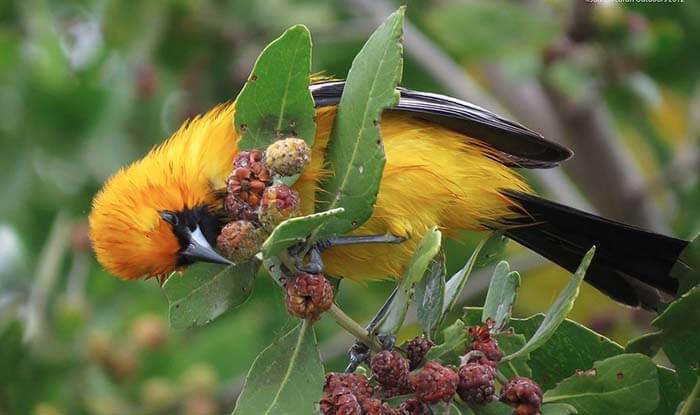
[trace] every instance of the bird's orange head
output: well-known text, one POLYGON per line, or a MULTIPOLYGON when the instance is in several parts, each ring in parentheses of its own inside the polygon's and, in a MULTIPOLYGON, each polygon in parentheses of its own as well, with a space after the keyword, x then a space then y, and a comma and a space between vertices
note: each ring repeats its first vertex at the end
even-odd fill
POLYGON ((124 279, 135 279, 141 277, 162 277, 195 261, 231 263, 212 249, 220 227, 218 212, 221 203, 219 195, 231 168, 237 147, 237 136, 232 126, 233 104, 216 108, 184 125, 168 140, 152 150, 142 159, 120 170, 111 177, 94 199, 90 216, 90 236, 98 261, 110 272, 124 279))

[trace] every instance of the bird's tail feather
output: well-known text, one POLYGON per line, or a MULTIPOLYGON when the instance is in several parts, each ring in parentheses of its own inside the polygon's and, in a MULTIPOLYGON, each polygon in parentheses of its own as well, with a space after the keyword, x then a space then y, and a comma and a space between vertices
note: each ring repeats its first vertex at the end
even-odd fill
POLYGON ((633 306, 655 309, 659 298, 656 289, 671 295, 677 295, 678 281, 670 275, 671 269, 688 242, 678 239, 649 232, 627 225, 609 220, 537 197, 533 195, 519 192, 502 191, 525 212, 526 216, 518 220, 516 225, 506 231, 507 236, 572 272, 576 270, 584 255, 594 244, 597 248, 595 256, 587 272, 586 281, 615 300, 633 306))

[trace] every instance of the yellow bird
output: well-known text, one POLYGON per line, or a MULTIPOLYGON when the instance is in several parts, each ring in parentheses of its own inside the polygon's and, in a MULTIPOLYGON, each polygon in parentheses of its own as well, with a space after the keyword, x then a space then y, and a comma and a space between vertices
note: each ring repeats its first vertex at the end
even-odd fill
MULTIPOLYGON (((399 88, 401 98, 396 106, 383 112, 381 130, 387 160, 372 218, 352 233, 360 235, 393 234, 407 239, 400 244, 337 246, 322 253, 327 274, 355 280, 399 278, 423 233, 435 225, 451 236, 459 230, 480 231, 504 228, 509 237, 573 272, 587 250, 594 244, 598 248, 586 280, 616 300, 634 306, 654 307, 658 290, 675 296, 679 283, 668 274, 687 242, 620 224, 536 197, 514 168, 550 168, 572 156, 570 150, 542 138, 539 134, 472 104, 445 96, 399 88)), ((222 226, 222 192, 231 171, 239 137, 231 125, 236 103, 222 104, 184 124, 176 133, 141 159, 114 173, 94 199, 90 219, 90 234, 98 260, 110 272, 124 279, 164 276, 197 261, 226 262, 212 247, 222 226)), ((310 163, 294 187, 301 196, 303 214, 312 213, 320 180, 325 176, 324 156, 344 82, 328 81, 310 85, 316 106, 317 130, 310 163)))

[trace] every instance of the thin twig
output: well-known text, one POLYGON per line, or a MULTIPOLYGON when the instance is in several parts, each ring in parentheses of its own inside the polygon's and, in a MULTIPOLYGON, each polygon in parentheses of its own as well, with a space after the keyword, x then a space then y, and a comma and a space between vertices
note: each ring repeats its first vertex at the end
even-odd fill
POLYGON ((340 326, 375 351, 380 351, 382 348, 369 333, 369 332, 350 317, 341 309, 334 304, 333 304, 327 312, 336 322, 340 326))
POLYGON ((700 377, 698 377, 694 387, 687 399, 684 401, 683 405, 677 414, 678 415, 688 415, 692 414, 697 400, 700 395, 700 377))

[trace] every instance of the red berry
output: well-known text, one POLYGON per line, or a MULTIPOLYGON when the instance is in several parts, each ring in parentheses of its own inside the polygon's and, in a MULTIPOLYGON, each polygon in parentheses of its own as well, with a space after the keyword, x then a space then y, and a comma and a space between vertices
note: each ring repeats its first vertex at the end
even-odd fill
POLYGON ((469 328, 469 333, 472 339, 470 346, 470 350, 480 351, 485 355, 487 359, 497 364, 503 358, 503 353, 500 349, 495 339, 491 337, 490 331, 493 327, 493 321, 489 319, 483 326, 475 326, 469 328))
POLYGON ((377 380, 382 386, 389 387, 398 387, 403 385, 407 382, 407 378, 409 373, 409 363, 401 354, 395 351, 383 351, 378 353, 372 358, 370 366, 377 380))
POLYGON ((407 343, 406 348, 407 352, 407 356, 409 360, 410 364, 410 369, 413 370, 419 367, 428 351, 432 348, 433 344, 431 341, 421 336, 422 337, 417 337, 407 343))
POLYGON ((501 401, 502 401, 516 408, 516 414, 521 415, 535 415, 540 413, 540 407, 542 403, 542 391, 538 384, 529 378, 521 377, 514 377, 505 384, 501 392, 501 401))
POLYGON ((368 380, 364 375, 353 373, 333 373, 333 372, 326 375, 324 386, 323 388, 324 394, 330 394, 334 391, 340 388, 347 388, 349 392, 361 398, 370 398, 373 392, 372 388, 369 384, 368 380))
POLYGON ((459 381, 457 391, 462 400, 471 404, 478 405, 487 403, 497 399, 495 395, 495 386, 494 381, 496 373, 495 369, 489 365, 476 362, 470 362, 462 365, 458 371, 459 381))
POLYGON ((286 283, 286 304, 288 312, 295 316, 315 322, 320 316, 320 314, 326 311, 332 306, 334 297, 333 288, 329 281, 321 274, 303 274, 286 283))
POLYGON ((399 407, 399 413, 407 415, 430 415, 429 407, 420 401, 416 399, 410 399, 403 402, 399 407))
POLYGON ((402 415, 398 411, 392 408, 386 403, 377 398, 364 398, 359 400, 363 411, 363 415, 402 415))
POLYGON ((452 398, 456 391, 458 380, 458 375, 452 370, 435 361, 430 361, 424 365, 421 369, 416 372, 412 372, 409 376, 409 382, 411 387, 414 391, 417 399, 425 403, 433 403, 441 400, 448 401, 452 398))
POLYGON ((247 203, 241 200, 238 196, 229 193, 224 200, 224 210, 235 220, 257 221, 258 219, 257 213, 255 209, 247 203))

